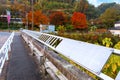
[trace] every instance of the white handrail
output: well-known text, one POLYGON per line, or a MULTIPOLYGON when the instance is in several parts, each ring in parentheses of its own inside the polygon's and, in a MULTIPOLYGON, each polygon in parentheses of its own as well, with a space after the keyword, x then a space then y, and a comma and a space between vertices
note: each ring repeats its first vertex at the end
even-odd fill
POLYGON ((12 33, 3 45, 0 50, 0 75, 1 73, 6 59, 7 61, 8 59, 8 53, 11 49, 11 44, 13 40, 14 34, 14 32, 12 32, 12 33))
MULTIPOLYGON (((41 41, 44 39, 40 40, 38 35, 41 35, 45 33, 40 33, 33 31, 25 30, 21 31, 23 32, 35 39, 39 41, 45 45, 53 49, 54 50, 59 52, 58 49, 57 49, 54 47, 46 43, 46 41, 44 42, 45 41, 41 41)), ((92 71, 89 72, 91 72, 102 79, 107 80, 114 80, 114 79, 104 74, 100 71, 100 72, 101 73, 97 74, 92 71)), ((103 49, 105 54, 106 49, 109 49, 108 50, 111 55, 113 51, 114 53, 120 55, 120 50, 115 49, 113 48, 106 48, 104 46, 105 49, 103 49)), ((46 35, 54 37, 53 36, 56 38, 56 37, 62 39, 67 39, 65 38, 56 36, 48 34, 44 34, 46 35)), ((120 79, 120 71, 119 74, 117 76, 115 80, 116 80, 120 79)), ((85 67, 86 66, 82 67, 85 68, 85 67)), ((64 46, 64 45, 63 44, 63 46, 64 46)), ((62 49, 63 49, 63 48, 62 47, 62 49)), ((65 49, 65 48, 64 47, 64 49, 65 49)), ((109 56, 108 57, 109 59, 109 56)), ((107 60, 106 59, 106 61, 107 61, 107 60)))
POLYGON ((120 55, 120 50, 116 49, 115 48, 113 52, 115 53, 113 54, 120 55))

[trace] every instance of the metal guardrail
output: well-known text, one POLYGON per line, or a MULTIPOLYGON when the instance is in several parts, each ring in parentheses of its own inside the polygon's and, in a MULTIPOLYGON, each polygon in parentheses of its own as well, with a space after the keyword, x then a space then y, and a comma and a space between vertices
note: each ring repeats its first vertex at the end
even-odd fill
POLYGON ((6 41, 3 45, 0 50, 0 74, 1 74, 5 61, 9 59, 8 56, 9 51, 11 51, 11 44, 13 40, 14 34, 14 32, 12 32, 8 39, 6 41))
MULTIPOLYGON (((58 48, 57 49, 58 46, 59 47, 59 44, 60 44, 60 47, 61 47, 61 46, 64 47, 63 50, 65 48, 66 42, 67 41, 63 41, 65 40, 70 41, 72 44, 72 41, 76 43, 76 41, 75 41, 61 37, 56 36, 42 33, 32 31, 24 30, 22 32, 27 35, 31 37, 39 42, 40 42, 56 51, 58 50, 59 53, 59 49, 62 50, 62 49, 63 48, 58 48), (57 47, 53 44, 54 43, 58 42, 57 47), (61 43, 65 43, 65 44, 65 45, 64 45, 62 46, 61 44, 61 43), (52 44, 50 43, 52 42, 52 44)), ((111 48, 107 48, 100 46, 102 47, 94 45, 86 43, 81 42, 79 43, 83 43, 82 46, 85 45, 83 46, 88 45, 90 45, 83 48, 85 48, 89 47, 90 49, 93 45, 93 48, 97 48, 95 47, 101 48, 101 50, 99 49, 100 50, 96 49, 102 53, 104 53, 104 55, 100 57, 99 56, 99 55, 96 57, 101 58, 102 58, 107 54, 105 54, 107 50, 108 54, 106 55, 108 55, 105 61, 106 62, 109 57, 109 55, 111 55, 113 51, 115 54, 119 54, 120 56, 120 50, 118 50, 111 48)), ((113 79, 110 77, 106 75, 101 72, 101 68, 99 73, 93 73, 95 72, 90 70, 90 72, 91 72, 102 79, 107 80, 113 80, 115 79, 113 79)), ((45 57, 49 58, 49 60, 55 64, 59 69, 59 71, 61 69, 61 72, 63 71, 64 74, 64 72, 64 71, 67 72, 68 73, 70 73, 63 69, 62 67, 62 69, 60 68, 59 68, 59 64, 54 61, 56 60, 52 59, 52 57, 48 54, 46 52, 47 56, 45 57)), ((120 72, 119 72, 115 80, 119 80, 120 80, 120 77, 119 79, 120 75, 120 72)), ((66 78, 71 78, 72 77, 71 73, 70 75, 68 75, 65 73, 65 76, 70 76, 66 78)), ((72 80, 75 79, 73 80, 78 80, 74 78, 76 77, 73 76, 73 79, 70 79, 68 80, 72 80)), ((88 66, 83 66, 83 68, 85 68, 88 66)), ((84 51, 84 49, 82 48, 80 49, 83 49, 83 53, 84 51)), ((101 59, 100 59, 101 61, 103 60, 101 59)), ((94 58, 96 59, 95 56, 94 58)), ((104 64, 103 62, 103 64, 102 67, 104 64)), ((69 47, 68 45, 67 47, 69 47)), ((94 50, 93 52, 95 52, 94 50)), ((33 44, 32 45, 33 47, 33 44)))

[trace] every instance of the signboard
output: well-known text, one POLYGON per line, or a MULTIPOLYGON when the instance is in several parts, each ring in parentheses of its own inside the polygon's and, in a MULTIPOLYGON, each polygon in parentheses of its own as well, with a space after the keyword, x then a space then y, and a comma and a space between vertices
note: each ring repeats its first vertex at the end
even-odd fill
POLYGON ((49 24, 48 29, 50 32, 54 32, 55 30, 55 26, 54 25, 50 25, 49 24))
POLYGON ((84 42, 74 40, 68 39, 63 39, 60 44, 56 47, 56 50, 67 57, 71 59, 75 62, 77 63, 88 70, 96 74, 100 74, 101 71, 106 62, 112 53, 112 49, 111 48, 107 48, 102 46, 97 45, 84 42))
POLYGON ((40 32, 44 32, 47 33, 51 32, 55 32, 55 26, 53 25, 40 25, 40 32))

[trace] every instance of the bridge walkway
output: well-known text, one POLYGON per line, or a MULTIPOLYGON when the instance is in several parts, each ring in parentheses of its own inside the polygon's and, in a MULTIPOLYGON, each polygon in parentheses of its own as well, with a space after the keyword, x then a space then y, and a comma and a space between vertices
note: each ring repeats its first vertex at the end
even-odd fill
POLYGON ((32 57, 30 57, 28 53, 30 53, 30 50, 27 48, 22 39, 20 36, 20 33, 15 33, 15 36, 13 42, 11 53, 12 53, 10 57, 10 60, 8 65, 7 74, 7 79, 5 80, 41 80, 41 78, 40 74, 37 69, 37 66, 34 61, 32 57))

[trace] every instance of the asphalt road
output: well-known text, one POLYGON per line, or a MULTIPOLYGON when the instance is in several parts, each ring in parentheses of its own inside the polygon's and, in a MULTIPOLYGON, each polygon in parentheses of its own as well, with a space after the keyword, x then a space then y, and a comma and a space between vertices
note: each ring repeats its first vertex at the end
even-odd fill
POLYGON ((5 80, 42 80, 40 74, 37 69, 37 66, 34 61, 34 60, 27 54, 31 52, 25 47, 24 41, 23 43, 22 39, 18 33, 15 33, 15 36, 13 42, 12 48, 12 52, 11 52, 12 54, 10 58, 10 60, 8 65, 7 74, 7 79, 5 80))

